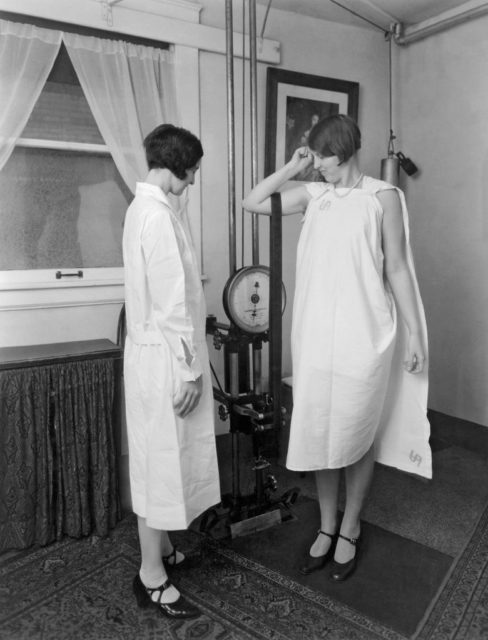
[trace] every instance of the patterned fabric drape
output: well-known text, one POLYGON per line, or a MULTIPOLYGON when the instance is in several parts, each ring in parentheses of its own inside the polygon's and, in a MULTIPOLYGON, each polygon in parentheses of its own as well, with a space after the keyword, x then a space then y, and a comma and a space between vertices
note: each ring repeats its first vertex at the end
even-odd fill
POLYGON ((115 375, 113 358, 86 360, 0 372, 0 550, 26 547, 34 543, 44 545, 65 535, 79 537, 93 532, 103 536, 114 526, 119 516, 116 457, 113 423, 115 375))
POLYGON ((34 367, 0 372, 0 549, 26 547, 36 542, 46 544, 55 538, 55 529, 52 517, 53 507, 53 458, 48 425, 51 419, 49 391, 49 370, 45 367, 34 367))

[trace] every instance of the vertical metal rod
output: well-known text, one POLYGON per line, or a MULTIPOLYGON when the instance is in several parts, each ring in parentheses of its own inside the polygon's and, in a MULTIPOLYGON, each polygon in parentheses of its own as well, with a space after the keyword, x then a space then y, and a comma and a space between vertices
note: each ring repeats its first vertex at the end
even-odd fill
MULTIPOLYGON (((244 143, 246 139, 246 79, 247 75, 246 70, 246 47, 248 39, 246 28, 247 4, 247 0, 242 0, 242 7, 242 69, 242 142, 241 146, 242 150, 241 161, 241 194, 243 197, 245 192, 246 168, 246 152, 244 143)), ((244 211, 241 207, 241 241, 240 266, 243 267, 245 258, 245 236, 246 222, 248 218, 247 214, 244 215, 244 211)))
POLYGON ((229 353, 229 392, 232 397, 239 397, 239 355, 238 351, 229 353))
POLYGON ((281 398, 281 379, 282 357, 281 347, 282 341, 282 214, 281 195, 274 192, 271 196, 271 205, 272 211, 270 229, 270 259, 271 263, 270 286, 270 321, 269 325, 270 337, 269 360, 269 379, 270 391, 273 398, 273 422, 276 429, 282 427, 281 398))
MULTIPOLYGON (((234 72, 233 23, 232 0, 226 0, 226 65, 227 87, 227 105, 228 111, 227 115, 228 135, 228 165, 229 231, 229 264, 230 276, 236 272, 236 209, 235 196, 235 119, 234 96, 234 72)), ((237 506, 240 494, 239 449, 239 433, 232 430, 232 489, 233 507, 237 506)), ((232 396, 238 396, 239 390, 239 373, 238 369, 239 359, 238 352, 230 352, 229 357, 229 389, 232 396)))
MULTIPOLYGON (((256 19, 256 0, 249 0, 249 42, 250 60, 249 64, 250 72, 250 105, 251 119, 250 123, 251 169, 251 189, 257 184, 258 178, 258 166, 257 155, 258 151, 257 128, 257 42, 256 19)), ((253 388, 255 393, 259 395, 262 391, 262 368, 261 349, 253 345, 253 388)), ((260 260, 259 255, 259 215, 252 213, 252 265, 258 265, 260 260)))
MULTIPOLYGON (((257 56, 256 33, 256 0, 249 0, 249 28, 250 50, 250 103, 251 117, 251 189, 255 186, 258 180, 258 170, 257 153, 258 149, 257 130, 257 56)), ((259 215, 252 213, 252 263, 255 265, 259 264, 259 215)))
POLYGON ((254 466, 256 481, 256 502, 258 506, 262 505, 264 501, 264 477, 263 479, 265 467, 261 463, 257 463, 255 467, 254 466))
POLYGON ((228 186, 229 224, 229 265, 230 275, 234 274, 236 270, 236 213, 235 190, 235 147, 234 96, 234 78, 233 55, 233 23, 232 0, 226 0, 225 8, 226 26, 226 64, 227 86, 227 115, 228 137, 228 186))
POLYGON ((255 394, 260 395, 262 392, 262 350, 260 346, 253 345, 253 389, 255 394))
MULTIPOLYGON (((232 489, 233 507, 237 507, 240 495, 240 468, 239 435, 238 431, 235 427, 234 423, 237 418, 231 411, 230 419, 231 425, 231 437, 232 485, 232 489)), ((227 351, 229 371, 229 393, 233 398, 237 398, 239 394, 239 355, 238 351, 227 351)))
POLYGON ((239 433, 236 431, 231 433, 231 442, 232 448, 231 452, 232 468, 233 469, 232 476, 232 491, 233 505, 234 507, 238 506, 241 493, 240 484, 240 450, 239 433))

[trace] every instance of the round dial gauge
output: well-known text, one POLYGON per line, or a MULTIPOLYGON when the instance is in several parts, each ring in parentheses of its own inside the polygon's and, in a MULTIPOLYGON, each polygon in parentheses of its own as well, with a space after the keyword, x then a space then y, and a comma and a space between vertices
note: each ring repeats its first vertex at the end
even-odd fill
MULTIPOLYGON (((223 294, 223 302, 225 311, 230 320, 241 329, 251 334, 265 332, 269 327, 269 306, 270 272, 269 268, 265 266, 256 266, 252 265, 241 269, 228 279, 223 294)), ((282 285, 282 311, 284 310, 286 299, 285 289, 282 285)))

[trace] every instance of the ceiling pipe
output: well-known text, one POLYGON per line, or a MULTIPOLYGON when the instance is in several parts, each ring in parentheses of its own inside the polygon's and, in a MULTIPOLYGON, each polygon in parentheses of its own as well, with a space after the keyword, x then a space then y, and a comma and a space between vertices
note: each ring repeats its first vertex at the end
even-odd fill
POLYGON ((395 42, 399 45, 407 45, 468 21, 482 16, 488 14, 488 0, 470 0, 456 8, 441 13, 434 17, 410 26, 399 24, 394 25, 393 33, 395 42))

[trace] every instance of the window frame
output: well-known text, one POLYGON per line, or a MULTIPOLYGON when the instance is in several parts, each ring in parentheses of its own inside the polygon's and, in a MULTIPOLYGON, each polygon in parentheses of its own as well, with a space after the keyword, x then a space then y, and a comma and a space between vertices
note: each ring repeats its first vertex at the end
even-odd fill
MULTIPOLYGON (((61 265, 54 269, 0 270, 0 292, 4 292, 8 299, 8 292, 25 292, 29 291, 79 289, 84 290, 86 295, 86 304, 91 304, 89 289, 95 287, 123 287, 124 281, 123 266, 117 267, 80 268, 82 278, 76 275, 57 277, 57 272, 68 273, 78 273, 78 267, 67 267, 61 265)), ((14 22, 29 24, 43 28, 53 29, 112 40, 120 40, 138 45, 168 49, 171 44, 115 32, 103 30, 4 11, 0 11, 0 18, 14 22)), ((32 138, 19 138, 14 147, 47 149, 95 153, 112 157, 107 145, 103 144, 86 143, 32 138)), ((44 299, 48 292, 39 295, 44 299)), ((120 299, 124 298, 121 293, 120 299)))

